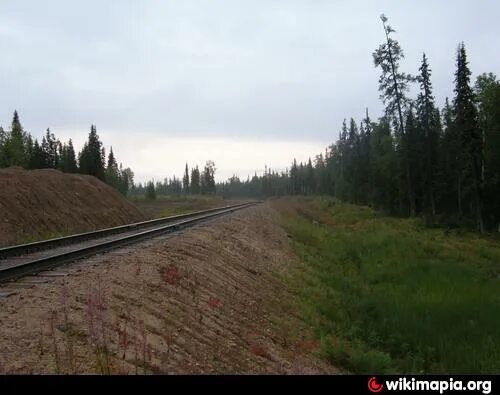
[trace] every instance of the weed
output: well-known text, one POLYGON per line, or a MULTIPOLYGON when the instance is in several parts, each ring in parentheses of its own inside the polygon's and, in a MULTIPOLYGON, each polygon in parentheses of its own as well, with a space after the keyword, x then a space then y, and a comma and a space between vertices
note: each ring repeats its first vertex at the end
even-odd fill
POLYGON ((119 352, 123 355, 122 356, 123 361, 126 357, 126 353, 130 344, 130 339, 127 330, 126 324, 123 324, 123 330, 121 325, 118 321, 116 324, 116 331, 118 335, 118 341, 117 343, 119 348, 119 352))
POLYGON ((177 288, 179 284, 180 280, 180 275, 178 270, 176 266, 174 265, 169 265, 168 267, 163 270, 162 277, 165 282, 177 288))
POLYGON ((211 296, 210 297, 208 303, 209 307, 213 309, 219 308, 222 306, 222 302, 218 298, 211 296))
POLYGON ((56 311, 52 311, 50 315, 49 324, 50 322, 50 333, 52 341, 53 352, 55 363, 55 373, 58 374, 61 372, 61 364, 59 352, 57 339, 55 330, 57 317, 57 313, 56 311))
POLYGON ((66 282, 63 282, 62 290, 61 295, 61 302, 63 314, 63 323, 65 339, 65 343, 66 359, 68 363, 69 369, 72 375, 75 371, 75 367, 74 346, 68 309, 69 290, 68 290, 66 282))
POLYGON ((94 353, 97 372, 101 374, 111 374, 110 353, 108 342, 108 334, 106 328, 106 318, 104 312, 106 309, 104 292, 100 278, 96 283, 95 287, 90 286, 86 300, 87 326, 89 337, 89 341, 94 353))
POLYGON ((289 272, 289 282, 300 301, 302 315, 313 328, 324 356, 335 364, 355 372, 466 373, 492 373, 500 371, 500 290, 497 277, 500 258, 500 246, 495 240, 467 233, 455 234, 427 228, 417 219, 399 219, 380 216, 367 207, 359 207, 338 202, 334 204, 322 203, 320 199, 285 199, 273 203, 282 215, 282 223, 302 264, 289 272), (302 207, 300 215, 296 214, 296 207, 302 207))
POLYGON ((270 354, 268 350, 265 346, 256 343, 252 343, 249 348, 250 352, 254 355, 264 358, 265 358, 270 360, 271 358, 270 354))

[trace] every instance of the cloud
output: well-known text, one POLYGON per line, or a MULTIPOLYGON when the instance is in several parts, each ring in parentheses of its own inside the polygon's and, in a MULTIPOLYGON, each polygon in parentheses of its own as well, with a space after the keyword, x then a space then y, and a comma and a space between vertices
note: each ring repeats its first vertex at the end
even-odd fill
MULTIPOLYGON (((247 141, 328 143, 334 140, 344 117, 361 118, 368 107, 373 117, 379 115, 382 107, 377 92, 378 70, 373 68, 372 53, 385 38, 378 16, 383 12, 387 15, 407 56, 401 67, 416 74, 423 51, 427 53, 433 73, 432 79, 438 103, 443 104, 445 96, 452 96, 455 50, 459 41, 465 41, 473 74, 490 71, 500 74, 500 58, 495 38, 500 36, 500 27, 496 20, 500 7, 497 2, 483 2, 479 5, 465 0, 407 2, 377 1, 242 0, 237 2, 230 0, 141 1, 121 0, 74 2, 59 0, 11 0, 2 2, 0 18, 0 41, 2 45, 2 61, 0 65, 0 120, 7 125, 14 109, 18 109, 26 128, 37 136, 50 126, 54 131, 77 139, 86 135, 91 123, 96 123, 101 132, 141 133, 175 141, 186 139, 225 139, 237 137, 247 141)), ((132 150, 124 148, 123 162, 133 163, 132 150)), ((136 171, 146 173, 145 162, 136 171)), ((262 162, 254 161, 253 167, 262 167, 262 162)))

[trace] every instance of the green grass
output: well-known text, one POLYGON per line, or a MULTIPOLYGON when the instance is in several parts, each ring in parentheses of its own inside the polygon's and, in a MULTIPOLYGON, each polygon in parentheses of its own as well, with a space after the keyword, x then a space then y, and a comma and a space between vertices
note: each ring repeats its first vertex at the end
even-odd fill
POLYGON ((353 372, 388 373, 402 372, 423 373, 499 373, 500 367, 500 243, 471 233, 461 234, 447 234, 441 229, 426 229, 419 220, 408 220, 382 217, 368 208, 336 203, 328 198, 282 200, 274 204, 282 214, 283 225, 291 237, 295 249, 303 263, 290 277, 291 285, 298 290, 305 319, 312 325, 321 344, 322 353, 334 364, 353 372))

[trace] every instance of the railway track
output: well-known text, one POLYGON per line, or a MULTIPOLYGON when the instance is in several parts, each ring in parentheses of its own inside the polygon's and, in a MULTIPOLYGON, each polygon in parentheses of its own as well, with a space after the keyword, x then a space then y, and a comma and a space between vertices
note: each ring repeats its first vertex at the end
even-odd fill
POLYGON ((146 221, 110 228, 26 244, 3 248, 0 249, 0 282, 10 281, 24 276, 31 275, 89 256, 163 234, 174 232, 256 204, 259 202, 247 202, 240 204, 227 206, 180 215, 146 221))

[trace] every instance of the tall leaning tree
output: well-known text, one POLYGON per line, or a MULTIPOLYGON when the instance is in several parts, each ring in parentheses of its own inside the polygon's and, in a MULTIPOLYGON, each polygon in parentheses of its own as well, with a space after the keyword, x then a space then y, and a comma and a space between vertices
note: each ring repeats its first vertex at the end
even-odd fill
POLYGON ((410 101, 406 95, 409 90, 409 84, 414 81, 414 77, 409 74, 400 71, 399 66, 400 60, 404 58, 404 53, 398 41, 393 39, 390 35, 396 31, 387 24, 388 18, 382 13, 381 18, 386 38, 386 42, 379 47, 373 54, 375 67, 380 67, 382 72, 379 81, 379 90, 381 93, 380 97, 386 107, 386 116, 391 119, 396 127, 396 134, 400 156, 400 163, 405 174, 407 195, 409 206, 410 216, 416 216, 416 206, 415 187, 412 182, 411 170, 408 156, 409 148, 406 140, 404 116, 410 101))
POLYGON ((469 187, 468 182, 473 192, 475 218, 478 229, 482 232, 484 231, 482 208, 482 196, 483 184, 482 175, 483 153, 482 138, 475 101, 475 96, 472 88, 470 85, 470 79, 471 73, 468 65, 464 42, 458 46, 457 57, 457 69, 455 75, 455 95, 454 102, 455 118, 454 122, 459 134, 460 138, 462 153, 464 155, 465 161, 462 173, 462 182, 465 182, 464 187, 469 187))

